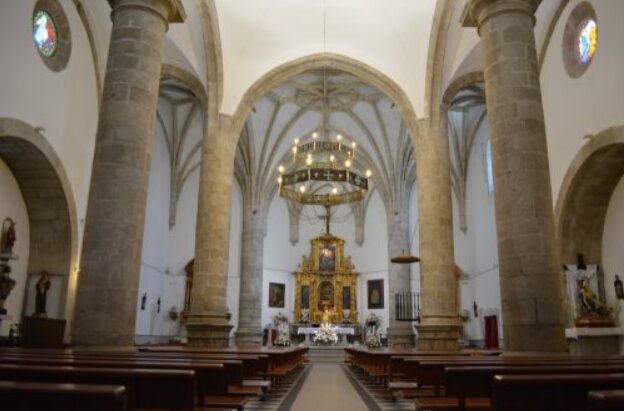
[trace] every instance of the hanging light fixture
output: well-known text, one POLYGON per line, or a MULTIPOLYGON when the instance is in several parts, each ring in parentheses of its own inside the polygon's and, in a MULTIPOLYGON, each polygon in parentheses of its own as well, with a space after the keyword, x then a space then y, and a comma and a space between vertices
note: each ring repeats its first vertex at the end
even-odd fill
MULTIPOLYGON (((420 262, 420 258, 410 253, 406 253, 404 249, 401 254, 393 257, 389 260, 393 263, 398 264, 411 264, 420 262)), ((410 248, 411 248, 415 239, 415 236, 417 229, 415 226, 410 243, 410 248)))

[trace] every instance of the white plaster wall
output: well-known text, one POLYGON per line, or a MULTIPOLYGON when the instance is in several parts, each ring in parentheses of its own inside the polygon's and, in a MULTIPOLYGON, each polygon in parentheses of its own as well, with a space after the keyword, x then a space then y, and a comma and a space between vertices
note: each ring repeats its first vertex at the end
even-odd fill
POLYGON ((599 29, 598 49, 594 58, 585 74, 576 80, 568 76, 563 65, 562 54, 562 41, 565 24, 571 12, 580 1, 573 0, 565 9, 556 27, 542 68, 541 77, 549 152, 549 158, 554 202, 557 199, 562 181, 571 162, 585 142, 584 136, 594 134, 609 127, 624 124, 624 92, 624 78, 621 74, 621 64, 624 59, 624 50, 621 46, 621 40, 624 36, 624 27, 621 23, 621 17, 624 13, 624 2, 617 0, 604 0, 591 2, 596 12, 599 29))
POLYGON ((17 181, 5 163, 0 158, 0 198, 4 199, 0 203, 0 225, 5 218, 10 217, 17 223, 15 227, 16 233, 16 240, 14 248, 14 253, 18 255, 19 259, 10 262, 12 270, 10 277, 16 281, 16 285, 6 301, 4 307, 7 311, 8 318, 0 323, 0 335, 4 336, 8 335, 11 324, 20 323, 23 306, 23 301, 27 277, 27 270, 29 255, 29 222, 26 207, 20 190, 17 181))
POLYGON ((475 340, 479 341, 483 339, 483 315, 498 315, 499 338, 503 338, 502 329, 503 323, 500 294, 500 287, 494 203, 494 195, 489 193, 487 185, 485 153, 487 142, 489 138, 489 127, 486 119, 479 129, 472 148, 469 161, 466 187, 467 191, 466 204, 467 230, 465 234, 460 230, 455 195, 453 195, 454 211, 455 251, 456 263, 467 275, 460 280, 460 307, 459 312, 466 310, 470 313, 470 321, 464 323, 464 339, 469 340, 475 340), (476 319, 473 314, 473 305, 476 301, 479 309, 479 315, 476 319))
POLYGON ((144 232, 143 251, 142 257, 135 329, 136 335, 161 335, 164 331, 165 316, 168 308, 165 304, 164 296, 168 294, 165 286, 168 285, 167 277, 170 272, 168 265, 169 232, 168 227, 169 195, 169 181, 170 171, 168 165, 168 154, 164 140, 158 131, 154 139, 151 162, 144 232), (141 299, 144 294, 148 294, 145 309, 141 310, 141 299), (156 305, 159 297, 162 301, 159 314, 156 305))

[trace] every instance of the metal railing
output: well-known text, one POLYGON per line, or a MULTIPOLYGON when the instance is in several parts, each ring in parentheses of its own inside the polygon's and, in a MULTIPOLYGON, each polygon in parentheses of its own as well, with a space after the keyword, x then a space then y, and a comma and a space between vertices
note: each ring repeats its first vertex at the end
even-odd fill
POLYGON ((404 292, 404 293, 395 293, 395 317, 396 321, 414 321, 419 322, 421 314, 420 307, 420 293, 404 292))

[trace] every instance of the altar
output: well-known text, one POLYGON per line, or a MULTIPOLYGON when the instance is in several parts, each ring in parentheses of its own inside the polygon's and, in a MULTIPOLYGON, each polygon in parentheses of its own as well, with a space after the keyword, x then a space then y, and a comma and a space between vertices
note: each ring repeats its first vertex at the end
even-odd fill
MULTIPOLYGON (((347 341, 347 336, 351 335, 352 336, 356 335, 355 329, 353 327, 345 326, 332 326, 331 329, 339 338, 338 345, 346 345, 347 341)), ((298 335, 305 335, 305 340, 308 346, 313 344, 313 336, 321 329, 318 327, 298 327, 297 332, 298 335)))
POLYGON ((348 324, 358 324, 357 299, 357 281, 358 275, 349 257, 345 257, 344 252, 345 241, 328 233, 311 240, 311 252, 309 256, 304 258, 302 263, 294 274, 295 278, 295 300, 293 318, 296 324, 315 324, 326 323, 339 324, 349 329, 348 324))

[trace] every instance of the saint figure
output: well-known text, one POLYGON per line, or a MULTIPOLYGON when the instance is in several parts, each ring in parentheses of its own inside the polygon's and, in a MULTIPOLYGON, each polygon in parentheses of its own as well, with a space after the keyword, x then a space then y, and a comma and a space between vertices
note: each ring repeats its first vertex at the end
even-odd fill
POLYGON ((3 227, 3 231, 1 248, 0 252, 3 254, 13 254, 13 249, 16 239, 16 234, 15 227, 16 223, 12 219, 8 218, 4 222, 3 227))
POLYGON ((45 317, 47 316, 46 309, 47 292, 48 292, 51 283, 49 277, 48 272, 44 270, 41 275, 36 285, 35 315, 36 316, 45 317))

